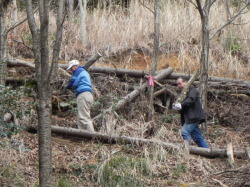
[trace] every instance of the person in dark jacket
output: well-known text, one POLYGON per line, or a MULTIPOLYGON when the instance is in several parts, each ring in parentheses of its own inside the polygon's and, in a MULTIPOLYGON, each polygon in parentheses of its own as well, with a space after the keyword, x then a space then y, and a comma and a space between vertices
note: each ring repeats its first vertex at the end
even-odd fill
MULTIPOLYGON (((182 131, 182 135, 183 139, 187 141, 191 144, 192 140, 196 143, 199 147, 208 148, 208 146, 202 135, 201 131, 198 125, 204 122, 205 122, 205 117, 204 112, 201 105, 198 92, 194 86, 190 86, 189 90, 185 99, 182 103, 174 103, 173 108, 175 110, 179 110, 181 114, 182 131)), ((181 90, 186 86, 187 82, 186 80, 182 78, 178 78, 176 83, 177 83, 178 88, 181 90)))
POLYGON ((90 131, 94 131, 94 129, 90 115, 90 109, 94 102, 94 99, 92 93, 92 85, 89 73, 84 69, 84 67, 79 65, 79 61, 77 60, 72 60, 71 62, 70 60, 67 70, 70 70, 74 73, 68 83, 67 87, 68 89, 73 88, 74 88, 77 99, 78 117, 77 121, 78 129, 82 129, 90 131))

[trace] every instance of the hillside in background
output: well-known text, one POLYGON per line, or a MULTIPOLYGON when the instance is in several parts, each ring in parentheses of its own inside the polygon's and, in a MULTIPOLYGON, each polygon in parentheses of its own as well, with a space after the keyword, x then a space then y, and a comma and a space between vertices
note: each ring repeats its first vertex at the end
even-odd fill
MULTIPOLYGON (((151 56, 153 48, 153 35, 154 29, 153 18, 153 13, 149 10, 153 10, 153 2, 143 1, 146 4, 141 4, 140 1, 132 0, 130 5, 127 10, 119 6, 111 6, 104 9, 98 6, 94 9, 89 9, 86 22, 88 42, 86 48, 82 43, 79 14, 76 8, 71 18, 65 20, 63 38, 60 56, 60 60, 67 62, 72 59, 77 59, 83 63, 98 51, 102 51, 108 49, 105 57, 94 65, 99 66, 102 62, 106 66, 113 67, 117 65, 126 68, 134 68, 138 58, 142 66, 137 66, 138 69, 148 69, 152 61, 151 56), (135 54, 139 51, 140 57, 135 54)), ((160 6, 160 59, 164 62, 164 66, 170 66, 175 68, 175 72, 192 73, 199 67, 201 47, 201 23, 199 14, 196 8, 190 3, 180 1, 161 1, 160 6)), ((229 77, 250 80, 249 69, 250 71, 250 44, 249 39, 250 33, 250 27, 249 20, 250 14, 249 11, 237 18, 234 24, 228 26, 220 32, 211 40, 209 62, 209 75, 214 76, 229 77)), ((10 58, 33 58, 32 52, 24 45, 31 46, 32 40, 27 21, 17 28, 16 35, 13 31, 8 37, 9 47, 8 49, 10 58)), ((228 12, 224 3, 220 1, 216 1, 215 5, 212 6, 210 14, 210 21, 211 35, 222 25, 227 21, 229 12, 228 12)), ((55 15, 51 12, 50 23, 52 27, 50 34, 51 41, 50 45, 52 47, 56 23, 55 15)), ((232 14, 238 11, 237 4, 232 3, 230 7, 230 13, 232 14)), ((25 12, 19 12, 19 18, 25 17, 25 12)), ((9 26, 12 21, 8 21, 9 26)), ((11 12, 9 17, 11 18, 11 12)))

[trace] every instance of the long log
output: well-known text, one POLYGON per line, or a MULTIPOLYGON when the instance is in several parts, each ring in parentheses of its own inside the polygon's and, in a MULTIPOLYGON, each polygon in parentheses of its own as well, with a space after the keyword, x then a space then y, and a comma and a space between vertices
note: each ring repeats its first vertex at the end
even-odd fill
POLYGON ((15 66, 19 67, 26 66, 33 68, 35 68, 35 64, 34 63, 28 62, 18 59, 6 59, 7 65, 9 67, 17 67, 15 66))
MULTIPOLYGON (((245 81, 245 83, 239 83, 223 82, 215 82, 209 81, 208 84, 208 86, 215 88, 229 88, 231 90, 233 87, 240 88, 238 87, 245 88, 249 89, 250 87, 250 81, 248 84, 247 82, 249 81, 245 81)), ((170 79, 169 80, 169 76, 168 79, 167 79, 163 81, 166 85, 168 83, 172 84, 175 84, 176 82, 176 80, 170 79)), ((199 81, 195 81, 194 80, 193 85, 199 85, 199 81)))
MULTIPOLYGON (((101 56, 101 55, 102 54, 98 53, 88 61, 85 66, 86 66, 85 68, 89 70, 91 72, 97 73, 101 73, 118 75, 127 75, 133 77, 137 77, 139 78, 144 77, 150 73, 148 71, 140 70, 132 70, 117 68, 99 67, 91 67, 87 64, 93 64, 94 60, 98 60, 101 56)), ((32 63, 17 59, 6 59, 6 60, 8 67, 22 66, 26 66, 34 68, 35 67, 34 63, 32 63)), ((58 66, 63 69, 67 69, 68 65, 66 64, 62 64, 58 63, 58 66)))
MULTIPOLYGON (((227 83, 227 82, 231 83, 242 84, 250 85, 250 81, 248 81, 237 79, 228 78, 220 77, 209 76, 208 79, 208 81, 215 82, 222 82, 227 83)), ((190 79, 192 75, 192 74, 176 73, 172 73, 169 77, 169 79, 176 79, 180 77, 182 77, 186 79, 190 79)), ((199 79, 197 78, 196 80, 198 81, 199 79)))
MULTIPOLYGON (((122 136, 111 134, 106 134, 98 132, 91 132, 89 131, 72 128, 61 127, 57 126, 51 126, 52 132, 53 133, 78 137, 100 141, 112 143, 131 144, 140 146, 143 145, 158 145, 163 147, 167 149, 180 149, 182 146, 182 144, 177 144, 164 142, 157 140, 148 139, 133 137, 126 136, 122 136)), ((202 148, 193 146, 190 146, 190 153, 193 154, 211 158, 218 157, 227 157, 227 151, 228 150, 224 149, 202 148)), ((246 151, 234 151, 233 153, 235 157, 240 158, 247 158, 247 154, 246 151)))
MULTIPOLYGON (((6 59, 6 60, 8 67, 21 66, 27 66, 33 68, 35 68, 35 64, 30 62, 28 62, 18 59, 6 59)), ((87 61, 84 67, 85 67, 85 69, 91 68, 89 67, 92 66, 98 59, 102 57, 101 53, 97 52, 92 58, 87 61)), ((58 63, 59 68, 66 69, 67 69, 68 65, 69 64, 62 64, 58 63)))
MULTIPOLYGON (((99 67, 93 67, 89 68, 90 73, 91 72, 96 73, 113 74, 112 75, 122 76, 126 75, 132 77, 138 78, 142 78, 149 74, 149 71, 139 70, 133 70, 118 68, 99 67)), ((237 79, 228 78, 218 77, 209 76, 208 79, 209 82, 216 82, 232 84, 243 85, 246 87, 250 87, 250 81, 248 81, 237 79)), ((188 74, 176 73, 172 73, 169 77, 168 75, 168 79, 175 79, 175 80, 180 77, 182 77, 186 79, 190 79, 192 75, 188 74)), ((67 67, 67 65, 63 64, 59 64, 60 67, 66 69, 67 67)), ((200 78, 196 78, 197 82, 199 79, 200 78)), ((158 74, 159 72, 159 71, 155 73, 158 74)))
MULTIPOLYGON (((119 76, 124 76, 126 75, 132 77, 138 78, 142 78, 149 74, 148 71, 140 70, 133 70, 117 68, 101 67, 91 67, 87 70, 89 70, 89 72, 97 73, 101 73, 114 75, 119 76)), ((63 64, 59 64, 59 67, 66 69, 67 67, 67 65, 63 64)))
MULTIPOLYGON (((89 70, 90 72, 99 73, 112 74, 121 76, 122 75, 127 75, 133 77, 141 78, 147 76, 145 75, 149 75, 149 71, 139 70, 131 70, 118 68, 98 67, 90 67, 89 70)), ((208 79, 209 82, 214 82, 229 83, 233 83, 238 84, 245 85, 248 87, 250 87, 250 81, 248 81, 237 79, 228 78, 218 77, 209 76, 208 79)), ((9 67, 14 66, 23 66, 27 65, 32 64, 24 61, 15 59, 15 60, 10 59, 6 59, 7 64, 9 67)), ((177 73, 173 73, 167 78, 170 79, 177 79, 178 77, 182 77, 188 79, 192 76, 191 74, 177 73)), ((57 65, 63 69, 66 69, 68 65, 66 64, 59 64, 57 65)), ((160 72, 156 72, 157 75, 160 72)), ((196 80, 198 81, 199 79, 197 78, 196 80)), ((90 61, 92 59, 91 57, 90 61)))
MULTIPOLYGON (((94 116, 94 120, 97 120, 102 117, 103 113, 104 113, 117 110, 123 107, 124 105, 132 100, 137 97, 140 93, 142 91, 146 89, 148 85, 148 82, 144 82, 138 89, 136 89, 127 95, 122 99, 118 101, 118 103, 114 105, 114 104, 109 108, 104 111, 104 112, 100 114, 95 117, 94 116)), ((156 75, 154 79, 157 81, 158 81, 168 76, 173 72, 173 68, 170 68, 170 67, 160 72, 156 75)))
POLYGON ((85 69, 89 69, 89 67, 93 65, 98 59, 102 57, 101 53, 97 52, 92 58, 88 60, 86 64, 84 66, 85 69))

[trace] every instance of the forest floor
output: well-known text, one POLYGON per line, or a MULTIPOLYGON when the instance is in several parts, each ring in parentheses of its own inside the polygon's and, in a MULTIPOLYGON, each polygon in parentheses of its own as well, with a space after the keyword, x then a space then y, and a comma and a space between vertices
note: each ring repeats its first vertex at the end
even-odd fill
MULTIPOLYGON (((52 160, 53 176, 56 186, 64 187, 69 186, 189 186, 250 186, 250 166, 249 159, 241 159, 235 158, 234 164, 230 164, 226 158, 207 158, 186 153, 184 149, 172 150, 167 150, 159 146, 146 145, 142 146, 104 143, 97 140, 91 140, 64 135, 52 134, 52 160)), ((211 148, 218 148, 225 149, 228 143, 232 143, 234 150, 245 150, 250 144, 250 100, 249 96, 235 95, 230 95, 208 96, 208 114, 209 118, 206 136, 206 140, 211 148)), ((109 116, 104 120, 111 125, 111 133, 128 136, 159 140, 171 143, 183 143, 179 132, 181 128, 179 114, 169 109, 168 113, 156 106, 155 118, 153 123, 146 122, 147 109, 147 97, 143 94, 113 115, 109 116)), ((10 138, 3 138, 0 142, 0 186, 38 186, 39 169, 38 158, 38 137, 36 131, 22 131, 10 138)), ((137 85, 142 81, 129 78, 120 78, 108 75, 97 74, 92 76, 93 82, 98 92, 98 96, 91 112, 92 116, 95 116, 112 103, 130 92, 126 89, 122 89, 127 82, 137 85)), ((76 109, 72 93, 62 90, 57 90, 57 95, 53 97, 53 125, 58 126, 76 128, 76 109), (72 100, 71 107, 60 104, 68 102, 72 100)), ((121 66, 116 63, 117 67, 133 69, 139 69, 146 68, 145 64, 138 64, 143 60, 139 58, 138 63, 133 62, 130 66, 121 66)), ((31 118, 27 119, 25 123, 37 124, 36 115, 31 118)), ((100 132, 105 132, 105 128, 95 123, 95 129, 100 132)), ((158 70, 170 65, 162 61, 159 65, 158 70)))

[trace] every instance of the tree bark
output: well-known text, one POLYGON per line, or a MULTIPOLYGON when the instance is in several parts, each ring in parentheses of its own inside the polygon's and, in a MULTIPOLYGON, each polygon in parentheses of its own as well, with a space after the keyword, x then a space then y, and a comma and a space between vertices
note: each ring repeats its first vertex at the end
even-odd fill
POLYGON ((200 70, 201 72, 199 90, 201 99, 202 107, 204 111, 205 115, 205 124, 203 128, 203 130, 207 131, 207 92, 208 72, 208 68, 209 48, 210 44, 209 33, 209 15, 210 9, 215 0, 205 0, 205 3, 203 7, 202 8, 201 2, 200 0, 196 0, 198 10, 201 18, 202 30, 202 48, 200 62, 200 70))
POLYGON ((200 71, 201 69, 200 83, 200 87, 199 87, 202 105, 203 109, 206 115, 207 105, 207 89, 208 71, 208 67, 209 47, 209 43, 210 45, 209 38, 209 13, 211 5, 211 0, 206 0, 205 3, 204 7, 201 6, 201 4, 200 0, 196 0, 197 4, 201 19, 202 29, 202 47, 200 63, 201 66, 200 71))
POLYGON ((90 67, 91 66, 100 58, 102 57, 102 54, 98 52, 92 57, 92 58, 87 61, 87 62, 84 66, 84 67, 87 71, 90 67))
POLYGON ((28 17, 28 21, 32 36, 33 42, 33 47, 35 59, 35 67, 37 84, 38 92, 37 111, 38 115, 39 157, 39 186, 44 187, 54 186, 52 183, 52 156, 51 137, 51 133, 52 95, 52 83, 57 71, 57 61, 58 61, 61 42, 62 36, 63 14, 64 8, 64 0, 58 1, 57 27, 55 43, 53 49, 52 64, 50 67, 49 58, 48 33, 49 23, 49 0, 38 0, 40 23, 40 29, 37 27, 33 13, 32 0, 26 0, 26 10, 28 17))
POLYGON ((156 0, 154 2, 154 40, 153 57, 153 61, 150 68, 149 82, 150 80, 149 87, 149 107, 147 120, 150 121, 152 121, 154 116, 154 79, 155 73, 157 66, 159 57, 158 52, 159 54, 159 36, 160 32, 159 23, 159 2, 160 1, 156 0))
MULTIPOLYGON (((17 24, 18 20, 17 11, 18 13, 17 9, 17 5, 16 0, 12 0, 13 2, 13 25, 17 24)), ((14 29, 14 33, 16 33, 16 29, 14 29)))
POLYGON ((80 16, 81 22, 82 38, 83 46, 86 46, 87 44, 87 37, 86 22, 87 6, 87 0, 78 0, 80 9, 80 16))
POLYGON ((67 0, 68 10, 68 18, 70 23, 71 23, 73 14, 74 13, 73 10, 74 4, 74 0, 67 0))
POLYGON ((9 5, 10 1, 11 0, 0 1, 0 85, 5 86, 6 78, 7 74, 6 73, 7 68, 6 61, 3 59, 6 59, 7 55, 7 40, 6 23, 6 19, 7 9, 9 5))

